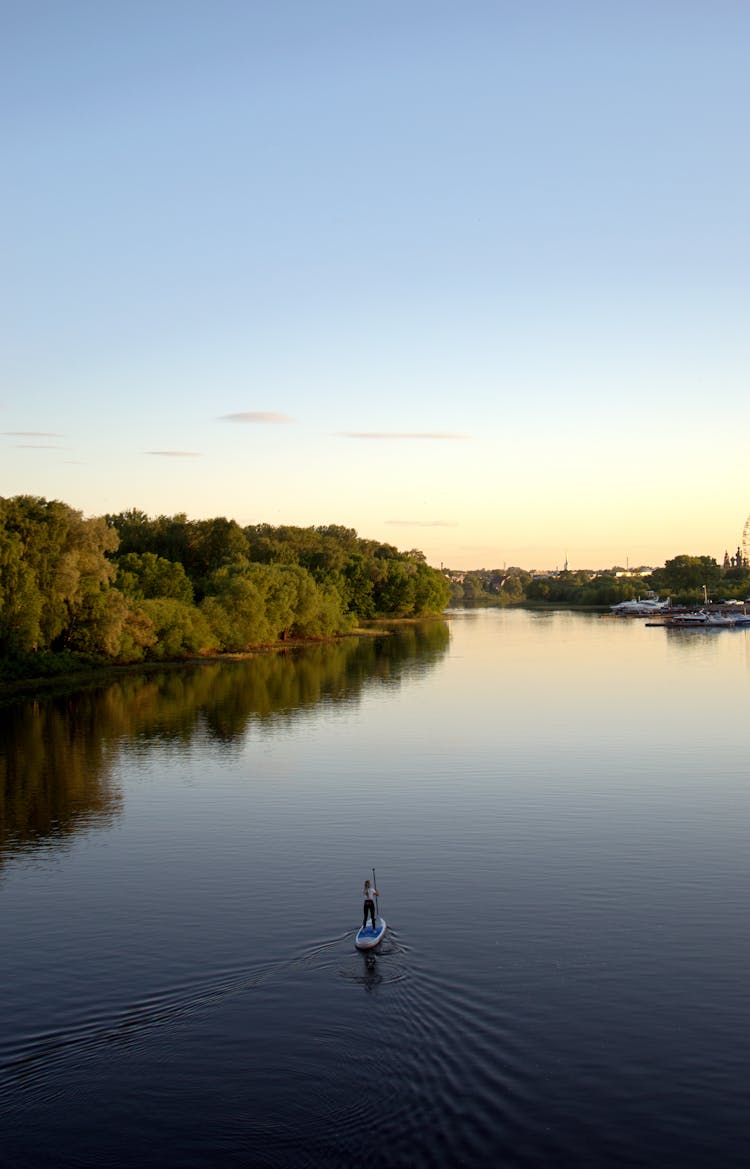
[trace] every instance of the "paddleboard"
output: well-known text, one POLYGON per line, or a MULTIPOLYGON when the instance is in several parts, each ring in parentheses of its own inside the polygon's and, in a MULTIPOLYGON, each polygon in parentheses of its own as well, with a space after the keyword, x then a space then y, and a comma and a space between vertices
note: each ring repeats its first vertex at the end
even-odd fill
POLYGON ((373 948, 379 944, 383 937, 387 928, 385 919, 381 916, 377 916, 374 930, 369 920, 366 928, 360 928, 355 938, 355 946, 361 950, 373 948))

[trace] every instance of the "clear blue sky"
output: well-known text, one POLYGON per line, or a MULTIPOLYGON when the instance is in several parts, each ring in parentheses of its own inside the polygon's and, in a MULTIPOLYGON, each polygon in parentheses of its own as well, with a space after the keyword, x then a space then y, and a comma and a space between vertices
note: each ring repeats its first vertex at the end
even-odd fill
POLYGON ((509 0, 338 2, 327 0, 7 0, 0 4, 0 117, 3 141, 0 414, 0 496, 27 493, 59 498, 91 515, 137 507, 151 514, 226 515, 244 523, 343 524, 452 567, 573 565, 657 564, 680 552, 716 555, 737 545, 750 504, 745 435, 750 385, 750 151, 750 5, 744 0, 509 0))

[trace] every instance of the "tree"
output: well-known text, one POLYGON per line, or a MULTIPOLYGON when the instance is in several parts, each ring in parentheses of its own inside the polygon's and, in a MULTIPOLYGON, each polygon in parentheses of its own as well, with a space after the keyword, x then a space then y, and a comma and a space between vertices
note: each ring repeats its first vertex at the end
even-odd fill
POLYGON ((24 557, 24 544, 18 533, 7 529, 0 519, 0 653, 7 655, 27 652, 37 646, 40 636, 40 622, 44 598, 38 588, 33 570, 24 557))
POLYGON ((109 513, 105 518, 108 525, 116 530, 118 534, 120 551, 124 553, 141 553, 151 550, 151 544, 153 540, 153 523, 145 513, 137 509, 131 509, 115 515, 109 513))
POLYGON ((116 656, 124 662, 133 662, 142 660, 150 649, 156 644, 157 636, 153 623, 143 610, 137 607, 127 610, 122 628, 119 648, 116 656))
POLYGON ((501 582, 502 595, 505 601, 509 604, 522 600, 524 596, 524 590, 522 580, 516 575, 509 575, 501 582))
POLYGON ((261 525, 243 530, 233 521, 222 517, 191 522, 184 513, 152 519, 136 509, 90 520, 64 503, 31 496, 0 499, 0 653, 19 655, 38 650, 69 650, 139 661, 144 655, 166 658, 214 646, 229 650, 287 637, 318 637, 348 631, 358 617, 422 615, 441 611, 449 599, 449 585, 444 575, 429 567, 418 548, 403 554, 392 546, 360 538, 353 529, 332 525, 304 528, 261 525))
POLYGON ((188 603, 193 602, 193 589, 182 564, 167 560, 152 553, 146 552, 141 554, 128 553, 118 558, 115 585, 129 597, 137 600, 149 598, 168 597, 188 603))
POLYGON ((141 610, 151 623, 156 639, 148 651, 148 656, 161 660, 173 659, 196 653, 211 647, 213 640, 212 631, 204 614, 196 607, 174 599, 164 597, 143 600, 141 610))
POLYGON ((465 600, 475 600, 479 598, 484 591, 481 577, 476 573, 472 572, 464 574, 463 587, 463 595, 465 600))
POLYGON ((450 599, 450 584, 442 574, 428 566, 423 559, 416 563, 416 575, 414 595, 414 614, 418 616, 437 615, 444 610, 450 599))
POLYGON ((323 584, 318 584, 311 574, 301 567, 286 570, 294 590, 293 602, 293 619, 290 633, 297 637, 320 637, 346 631, 352 627, 353 618, 344 616, 340 594, 334 589, 323 584))
POLYGON ((370 561, 360 552, 351 553, 343 570, 340 589, 344 609, 365 619, 375 616, 374 583, 373 574, 370 561))
POLYGON ((129 611, 125 597, 115 587, 105 590, 85 592, 77 603, 74 615, 65 636, 65 649, 98 656, 119 657, 122 649, 124 632, 129 611))
POLYGON ((84 519, 81 513, 60 502, 29 496, 19 496, 0 501, 0 517, 5 531, 7 571, 17 573, 15 588, 20 590, 24 630, 21 635, 17 621, 18 648, 59 649, 66 645, 70 630, 79 621, 91 597, 107 590, 115 570, 106 556, 117 548, 118 535, 102 518, 84 519), (18 562, 19 546, 22 551, 18 562))
POLYGON ((80 513, 71 511, 66 548, 58 567, 58 580, 63 581, 68 614, 67 627, 60 634, 59 643, 70 649, 79 637, 81 627, 91 624, 91 637, 104 653, 116 653, 126 609, 121 597, 110 585, 115 574, 114 567, 104 554, 117 548, 118 537, 101 517, 83 521, 80 513))
POLYGON ((681 554, 665 562, 664 568, 655 570, 651 577, 651 586, 658 591, 673 594, 697 594, 704 588, 711 590, 721 581, 722 571, 714 558, 707 556, 693 556, 681 554))
POLYGON ((211 629, 214 644, 221 650, 236 651, 271 640, 272 636, 266 612, 265 595, 256 570, 252 572, 248 564, 222 567, 213 574, 208 583, 210 592, 202 601, 200 607, 211 629))
POLYGON ((198 595, 204 594, 207 579, 215 572, 222 567, 247 560, 248 546, 246 538, 236 521, 220 517, 208 520, 196 521, 187 525, 187 547, 182 562, 188 575, 191 579, 198 595))
POLYGON ((413 615, 415 610, 417 566, 412 562, 391 558, 385 562, 385 574, 375 587, 375 599, 376 609, 379 614, 404 617, 413 615))

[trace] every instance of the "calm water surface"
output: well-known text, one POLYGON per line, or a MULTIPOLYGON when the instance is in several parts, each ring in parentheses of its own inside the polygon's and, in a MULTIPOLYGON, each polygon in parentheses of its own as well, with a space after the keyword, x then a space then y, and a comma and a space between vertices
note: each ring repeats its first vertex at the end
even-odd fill
POLYGON ((670 631, 588 615, 468 611, 388 637, 354 640, 295 654, 127 679, 113 686, 0 709, 0 1165, 20 1169, 49 1166, 312 1167, 673 1166, 730 1169, 748 1163, 750 1069, 748 899, 750 631, 670 631), (390 933, 373 961, 353 949, 362 884, 374 865, 390 933))

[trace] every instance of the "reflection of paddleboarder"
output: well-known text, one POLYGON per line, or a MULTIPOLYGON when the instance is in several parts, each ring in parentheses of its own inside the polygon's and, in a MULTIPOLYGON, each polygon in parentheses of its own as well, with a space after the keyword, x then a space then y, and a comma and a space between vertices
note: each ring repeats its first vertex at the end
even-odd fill
POLYGON ((373 930, 376 930, 375 907, 374 897, 379 896, 378 890, 372 884, 368 878, 364 884, 364 896, 363 919, 362 929, 366 929, 368 915, 371 917, 373 930))
POLYGON ((378 985, 383 981, 383 975, 379 972, 377 960, 374 953, 367 952, 364 954, 365 962, 365 973, 362 980, 365 990, 369 993, 373 992, 378 985))

